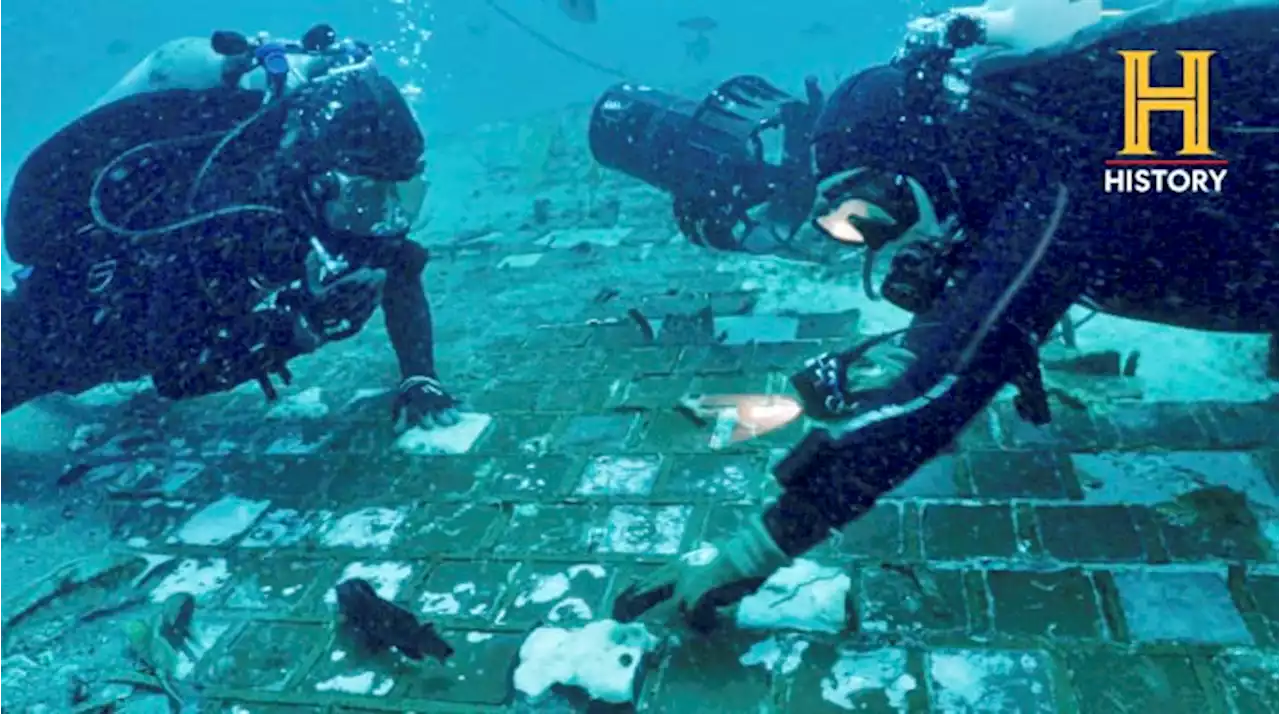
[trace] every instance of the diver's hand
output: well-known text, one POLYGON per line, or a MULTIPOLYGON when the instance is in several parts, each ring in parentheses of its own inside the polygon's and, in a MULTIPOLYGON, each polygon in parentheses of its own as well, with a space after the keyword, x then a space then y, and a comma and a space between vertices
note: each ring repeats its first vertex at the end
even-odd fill
MULTIPOLYGON (((772 574, 791 560, 774 541, 759 516, 755 516, 730 538, 711 546, 691 551, 626 589, 619 597, 638 601, 652 600, 651 594, 662 592, 689 623, 699 627, 705 626, 716 608, 732 605, 759 589, 772 574)), ((614 603, 615 618, 619 610, 619 603, 614 603)))
POLYGON ((446 391, 436 378, 423 376, 413 376, 405 379, 400 386, 392 407, 393 422, 403 423, 404 428, 432 428, 438 426, 451 426, 457 424, 459 420, 457 409, 458 401, 446 391))

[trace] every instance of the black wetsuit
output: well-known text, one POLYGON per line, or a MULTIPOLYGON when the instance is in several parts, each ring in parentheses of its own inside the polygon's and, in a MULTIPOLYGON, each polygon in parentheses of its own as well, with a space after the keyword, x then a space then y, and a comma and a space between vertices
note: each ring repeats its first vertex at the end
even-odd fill
POLYGON ((51 392, 79 392, 107 381, 151 376, 164 397, 183 398, 225 390, 270 372, 316 345, 293 344, 295 317, 262 298, 302 277, 313 236, 351 266, 386 270, 382 301, 389 334, 404 376, 434 376, 431 315, 422 282, 427 250, 404 236, 369 237, 331 232, 316 216, 309 193, 312 177, 334 167, 351 168, 338 159, 349 150, 395 180, 411 174, 425 144, 420 131, 389 81, 354 77, 264 107, 261 93, 226 89, 168 91, 132 96, 97 109, 67 127, 34 151, 15 178, 5 212, 5 240, 11 256, 32 269, 5 298, 3 328, 3 411, 51 392), (160 231, 153 227, 180 224, 191 215, 247 204, 267 205, 274 210, 231 213, 160 231), (332 119, 324 113, 337 97, 362 110, 332 119), (98 189, 98 216, 89 202, 99 174, 106 177, 98 189), (103 216, 121 231, 103 228, 103 216))
MULTIPOLYGON (((1277 258, 1277 9, 1273 6, 1224 13, 1112 35, 1088 46, 977 67, 969 105, 937 122, 904 122, 892 94, 849 87, 833 95, 826 122, 854 128, 816 146, 821 171, 869 164, 919 177, 948 210, 958 212, 972 243, 959 280, 948 287, 932 310, 918 317, 909 345, 917 359, 904 377, 862 407, 838 437, 816 430, 780 464, 777 474, 786 492, 765 516, 768 528, 785 552, 798 555, 856 517, 952 443, 963 427, 1027 366, 1021 356, 1040 345, 1073 303, 1089 299, 1115 314, 1204 329, 1268 333, 1277 330, 1280 263, 1277 258), (1171 84, 1181 78, 1176 50, 1201 47, 1219 50, 1213 61, 1211 145, 1230 165, 1221 195, 1104 193, 1103 166, 1120 148, 1123 117, 1122 63, 1116 49, 1157 49, 1153 81, 1171 84)), ((1180 122, 1154 120, 1152 144, 1172 153, 1182 142, 1180 122)), ((884 68, 878 78, 904 80, 910 74, 884 68)))

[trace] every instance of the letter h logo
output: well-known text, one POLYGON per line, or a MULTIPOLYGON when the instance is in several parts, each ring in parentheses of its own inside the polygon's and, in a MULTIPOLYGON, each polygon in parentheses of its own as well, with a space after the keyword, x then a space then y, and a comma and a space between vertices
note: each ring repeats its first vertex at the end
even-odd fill
POLYGON ((1154 112, 1180 112, 1183 119, 1183 146, 1178 156, 1209 156, 1215 153, 1209 145, 1209 59, 1216 51, 1194 50, 1180 50, 1176 53, 1182 58, 1183 82, 1181 86, 1152 86, 1150 80, 1151 59, 1157 52, 1149 50, 1120 50, 1125 63, 1124 147, 1120 154, 1150 156, 1155 154, 1150 145, 1150 117, 1154 112))

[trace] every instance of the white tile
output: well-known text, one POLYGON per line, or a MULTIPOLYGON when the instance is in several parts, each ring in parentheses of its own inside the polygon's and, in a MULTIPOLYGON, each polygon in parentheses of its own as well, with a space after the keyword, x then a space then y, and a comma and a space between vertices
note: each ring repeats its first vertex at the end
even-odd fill
POLYGON ((467 453, 484 433, 492 421, 492 417, 486 414, 470 413, 462 413, 458 423, 448 427, 435 427, 430 429, 410 428, 395 441, 395 448, 416 455, 457 455, 467 453))
POLYGON ((512 268, 516 269, 534 267, 542 258, 545 253, 530 253, 526 254, 510 255, 503 258, 497 266, 499 269, 512 268))
POLYGON ((660 458, 640 456, 598 456, 591 461, 584 471, 580 481, 574 492, 580 495, 597 495, 601 494, 643 496, 650 494, 657 479, 661 463, 660 458))
POLYGON ((1242 617, 1236 608, 1225 579, 1218 572, 1158 572, 1149 570, 1117 571, 1114 577, 1128 628, 1133 639, 1142 642, 1180 642, 1210 644, 1252 644, 1253 640, 1242 617))
POLYGON ((257 520, 270 504, 270 500, 250 500, 229 494, 198 511, 169 538, 167 542, 201 546, 214 546, 228 542, 248 530, 257 520))

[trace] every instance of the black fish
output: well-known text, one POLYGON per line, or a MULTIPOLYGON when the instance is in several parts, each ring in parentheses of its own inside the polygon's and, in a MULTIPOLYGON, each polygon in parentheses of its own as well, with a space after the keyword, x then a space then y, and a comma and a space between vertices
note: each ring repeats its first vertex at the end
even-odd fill
POLYGON ((348 626, 370 652, 378 653, 393 647, 409 659, 418 660, 430 656, 442 663, 454 654, 454 649, 436 634, 433 624, 419 622, 411 612, 380 597, 368 581, 356 577, 339 583, 336 588, 339 611, 348 626))

